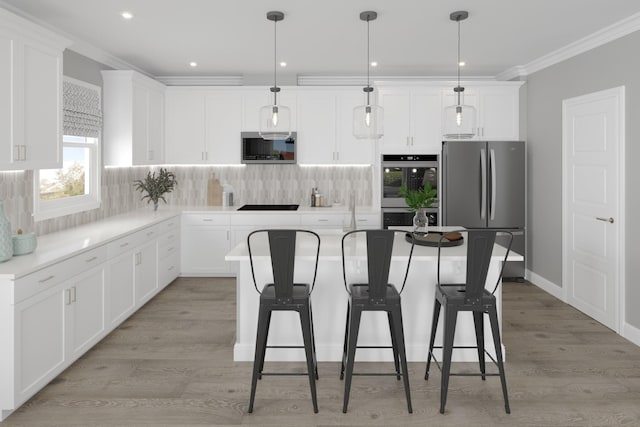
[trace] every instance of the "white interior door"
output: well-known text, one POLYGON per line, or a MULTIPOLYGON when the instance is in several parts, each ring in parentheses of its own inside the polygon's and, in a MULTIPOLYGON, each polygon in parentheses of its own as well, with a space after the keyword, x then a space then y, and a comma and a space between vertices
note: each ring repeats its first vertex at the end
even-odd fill
POLYGON ((563 101, 563 286, 566 302, 618 333, 620 313, 624 306, 620 302, 620 293, 623 289, 622 253, 623 249, 622 234, 623 220, 622 216, 624 164, 623 160, 624 140, 624 86, 563 101))

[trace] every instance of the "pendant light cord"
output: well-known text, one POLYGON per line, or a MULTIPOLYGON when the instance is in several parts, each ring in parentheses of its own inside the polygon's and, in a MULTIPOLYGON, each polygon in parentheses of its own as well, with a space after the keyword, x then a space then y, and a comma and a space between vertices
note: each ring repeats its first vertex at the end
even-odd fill
POLYGON ((458 33, 457 52, 457 68, 458 90, 458 105, 460 105, 460 17, 459 17, 455 20, 457 20, 458 28, 458 33))
MULTIPOLYGON (((370 29, 369 27, 370 23, 370 19, 371 18, 367 17, 367 89, 371 88, 370 87, 370 29)), ((370 90, 367 90, 367 106, 371 105, 370 104, 370 90)))
POLYGON ((275 19, 274 22, 274 105, 277 105, 277 19, 275 19))

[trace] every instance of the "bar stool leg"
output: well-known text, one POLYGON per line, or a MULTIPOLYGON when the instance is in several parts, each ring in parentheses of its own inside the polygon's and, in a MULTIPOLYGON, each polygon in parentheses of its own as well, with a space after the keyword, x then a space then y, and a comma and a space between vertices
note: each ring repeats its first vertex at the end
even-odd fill
POLYGON ((434 306, 432 322, 431 334, 427 360, 426 367, 425 375, 424 379, 428 381, 429 375, 429 371, 431 362, 433 355, 433 350, 437 329, 439 318, 441 306, 440 302, 436 299, 434 302, 434 306))
POLYGON ((261 373, 264 362, 264 358, 266 347, 270 315, 272 311, 260 304, 257 330, 256 345, 255 349, 250 398, 248 412, 252 414, 253 410, 256 389, 258 378, 261 373))
POLYGON ((318 413, 318 409, 317 400, 315 378, 316 380, 316 373, 314 360, 315 360, 313 348, 313 342, 309 306, 302 306, 299 312, 305 351, 307 364, 307 368, 314 413, 318 413))
MULTIPOLYGON (((261 380, 262 378, 262 373, 264 369, 265 356, 267 347, 267 342, 265 339, 265 345, 261 348, 260 366, 258 375, 258 379, 261 380)), ((265 335, 268 337, 268 331, 269 331, 272 314, 272 310, 268 310, 266 320, 266 328, 265 326, 266 331, 265 335)))
POLYGON ((403 329, 401 307, 399 304, 392 309, 393 321, 395 332, 397 346, 397 350, 400 360, 402 368, 402 374, 407 402, 408 412, 413 413, 412 408, 410 392, 408 368, 406 358, 405 343, 403 329))
POLYGON ((315 379, 317 380, 319 379, 318 370, 317 356, 316 349, 315 335, 313 319, 311 304, 310 302, 309 305, 309 315, 311 326, 311 336, 312 340, 313 356, 314 365, 315 379))
POLYGON ((341 367, 340 378, 342 381, 344 378, 344 374, 347 354, 348 346, 349 318, 350 320, 350 301, 347 306, 347 311, 345 323, 345 330, 343 347, 343 351, 341 367))
POLYGON ((505 404, 505 410, 507 414, 510 414, 510 409, 507 390, 506 380, 501 347, 500 331, 497 314, 496 306, 492 305, 488 310, 489 314, 493 338, 496 354, 496 358, 500 376, 502 387, 505 404))
POLYGON ((486 373, 485 355, 484 338, 484 312, 474 311, 473 313, 475 330, 476 336, 477 349, 479 364, 481 375, 482 380, 486 379, 485 373, 486 373))
POLYGON ((345 387, 343 407, 343 413, 347 412, 348 403, 354 364, 354 360, 361 317, 361 309, 356 306, 351 308, 351 310, 348 325, 349 325, 348 340, 348 347, 346 359, 346 366, 345 387))
POLYGON ((390 310, 387 313, 389 326, 390 330, 391 342, 393 351, 394 361, 396 373, 396 377, 398 381, 401 379, 400 366, 397 345, 397 341, 395 335, 395 329, 393 320, 393 316, 390 310))
POLYGON ((440 413, 444 413, 447 397, 449 377, 451 366, 451 362, 457 316, 457 311, 456 307, 449 306, 445 306, 444 333, 443 354, 441 388, 441 398, 440 413))

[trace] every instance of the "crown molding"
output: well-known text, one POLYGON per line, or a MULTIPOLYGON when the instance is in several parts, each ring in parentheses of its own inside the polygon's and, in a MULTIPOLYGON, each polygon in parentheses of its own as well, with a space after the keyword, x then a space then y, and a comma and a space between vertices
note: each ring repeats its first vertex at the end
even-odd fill
POLYGON ((567 45, 566 46, 541 57, 523 66, 526 76, 558 63, 625 36, 634 32, 640 30, 640 13, 637 13, 600 30, 592 34, 567 45))
MULTIPOLYGON (((297 82, 297 86, 339 86, 343 85, 347 86, 361 86, 367 82, 366 76, 318 76, 298 75, 297 82)), ((428 81, 441 82, 444 80, 456 80, 455 76, 376 76, 369 79, 371 83, 383 82, 424 82, 428 81)), ((490 76, 466 76, 465 79, 474 80, 495 80, 490 76)))
POLYGON ((522 66, 514 66, 495 76, 495 80, 500 81, 510 81, 515 79, 519 79, 526 78, 527 74, 527 70, 522 66))
POLYGON ((154 78, 168 86, 241 86, 243 83, 243 77, 241 74, 236 76, 155 76, 154 78))

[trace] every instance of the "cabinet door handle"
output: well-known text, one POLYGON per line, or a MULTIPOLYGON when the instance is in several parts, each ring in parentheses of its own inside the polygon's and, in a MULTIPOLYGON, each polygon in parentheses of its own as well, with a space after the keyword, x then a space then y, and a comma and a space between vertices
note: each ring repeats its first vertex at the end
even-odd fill
POLYGON ((340 152, 336 152, 336 160, 338 160, 339 162, 340 158, 340 152))
POLYGON ((55 276, 53 275, 51 275, 43 279, 39 280, 39 283, 44 283, 54 278, 55 276))
POLYGON ((149 160, 153 160, 154 158, 154 152, 153 150, 149 150, 148 152, 148 156, 149 160))
POLYGON ((14 145, 13 160, 15 161, 19 161, 20 159, 20 151, 21 153, 20 145, 14 145))
POLYGON ((612 217, 606 218, 600 217, 596 217, 597 220, 612 223, 614 223, 614 219, 612 217))
POLYGON ((129 243, 127 242, 120 244, 120 246, 118 247, 123 248, 129 245, 129 243))
POLYGON ((204 218, 203 221, 206 222, 211 222, 214 220, 211 218, 204 218))
POLYGON ((155 233, 152 231, 148 232, 145 234, 149 237, 153 235, 155 233))
POLYGON ((319 222, 327 222, 330 220, 326 219, 318 219, 319 222))
POLYGON ((89 263, 97 259, 99 257, 95 256, 93 257, 92 257, 89 259, 85 260, 86 263, 89 263))
POLYGON ((230 240, 230 232, 228 229, 226 233, 227 235, 227 240, 230 240))
POLYGON ((406 145, 409 146, 410 144, 410 138, 408 135, 406 138, 406 145))
POLYGON ((26 145, 22 145, 23 149, 23 153, 22 160, 25 161, 27 160, 27 147, 26 145))
POLYGON ((411 136, 411 146, 414 146, 414 138, 415 137, 411 136))
POLYGON ((174 269, 174 266, 172 266, 168 268, 168 271, 170 271, 174 269))
POLYGON ((77 301, 76 296, 77 298, 77 291, 76 286, 73 286, 71 289, 71 293, 72 295, 71 300, 72 302, 76 302, 77 301))

